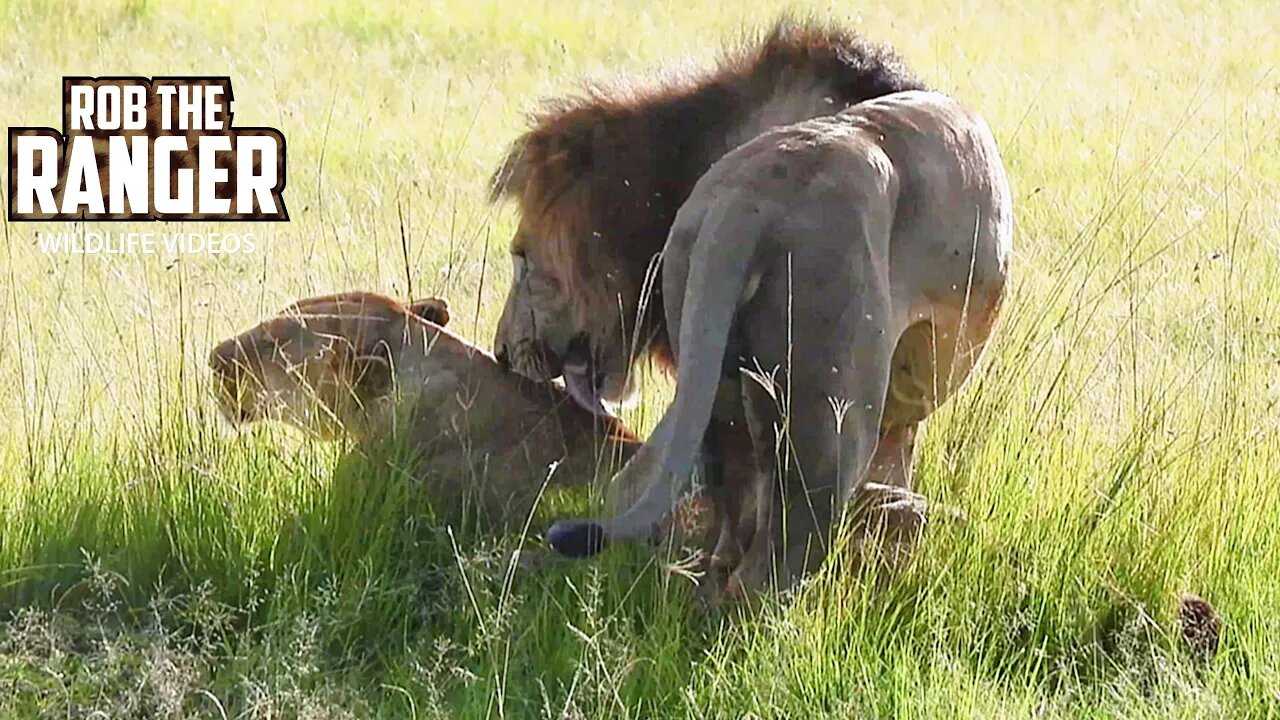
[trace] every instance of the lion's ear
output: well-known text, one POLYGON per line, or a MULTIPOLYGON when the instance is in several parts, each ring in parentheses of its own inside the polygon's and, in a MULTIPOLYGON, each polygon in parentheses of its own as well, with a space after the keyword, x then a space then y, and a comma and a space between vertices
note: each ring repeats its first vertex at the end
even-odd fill
POLYGON ((573 183, 591 172, 607 141, 605 120, 585 108, 566 111, 543 120, 541 126, 526 133, 511 145, 501 165, 492 177, 490 197, 493 201, 506 197, 523 198, 532 187, 537 193, 554 192, 553 188, 562 188, 573 183))
POLYGON ((440 327, 446 326, 450 319, 450 315, 447 301, 443 298, 426 298, 410 303, 409 308, 411 313, 440 327))
POLYGON ((553 137, 548 160, 560 166, 566 177, 575 179, 593 170, 597 156, 598 146, 604 143, 604 127, 590 118, 584 118, 553 137))
POLYGON ((498 168, 493 174, 490 181, 490 202, 496 202, 506 197, 516 198, 521 196, 529 185, 535 164, 533 158, 526 156, 527 152, 531 153, 531 138, 526 134, 511 145, 498 168))

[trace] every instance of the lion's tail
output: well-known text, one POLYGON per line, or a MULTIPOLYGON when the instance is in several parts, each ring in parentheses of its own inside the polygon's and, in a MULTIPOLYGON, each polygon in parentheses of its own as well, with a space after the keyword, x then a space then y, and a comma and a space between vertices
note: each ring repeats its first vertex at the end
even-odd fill
MULTIPOLYGON (((594 521, 575 520, 558 522, 548 531, 547 540, 559 553, 577 557, 593 555, 610 542, 648 536, 670 516, 675 502, 686 487, 711 416, 734 315, 744 299, 763 228, 763 214, 755 204, 735 193, 712 203, 702 217, 688 259, 688 277, 664 288, 664 294, 684 293, 677 341, 678 377, 675 398, 648 441, 613 481, 627 483, 630 475, 641 473, 640 482, 648 481, 638 500, 627 510, 614 518, 594 521)), ((676 238, 677 229, 667 247, 669 253, 676 238)), ((670 281, 669 268, 664 270, 664 281, 670 281)))

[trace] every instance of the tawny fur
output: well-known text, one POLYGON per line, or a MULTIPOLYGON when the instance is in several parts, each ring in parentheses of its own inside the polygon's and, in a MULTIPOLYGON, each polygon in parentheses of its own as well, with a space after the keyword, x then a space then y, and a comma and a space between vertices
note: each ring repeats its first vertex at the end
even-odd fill
POLYGON ((448 497, 467 495, 493 520, 524 520, 554 464, 559 464, 549 482, 560 485, 580 485, 607 475, 639 445, 637 439, 615 419, 597 417, 577 406, 560 390, 505 371, 490 354, 429 320, 448 322, 448 310, 441 300, 426 300, 408 307, 379 294, 356 292, 305 299, 251 329, 219 344, 210 355, 221 408, 228 418, 240 424, 274 417, 329 438, 346 433, 367 444, 402 439, 416 452, 416 473, 448 497))
MULTIPOLYGON (((525 375, 543 379, 563 374, 567 385, 589 383, 598 399, 617 400, 628 394, 634 362, 646 354, 670 368, 675 360, 668 329, 668 304, 657 262, 679 210, 706 171, 725 154, 771 128, 838 113, 862 101, 924 86, 890 49, 864 41, 852 32, 832 25, 784 20, 759 39, 729 51, 715 67, 701 72, 587 88, 583 93, 551 102, 513 144, 494 177, 494 198, 512 198, 520 209, 520 222, 511 246, 516 271, 494 342, 499 359, 525 375)), ((732 567, 753 533, 756 492, 743 472, 736 472, 712 483, 720 517, 719 564, 732 567)), ((878 460, 875 478, 887 486, 906 486, 915 426, 906 419, 889 420, 889 445, 899 449, 878 460)), ((716 416, 716 439, 723 459, 751 466, 734 452, 751 445, 743 418, 716 416)), ((933 360, 913 342, 900 358, 917 377, 933 360)))
POLYGON ((646 283, 677 213, 704 172, 725 153, 772 127, 837 113, 859 101, 924 86, 890 49, 864 41, 852 32, 832 25, 784 20, 763 37, 728 52, 716 66, 705 71, 586 88, 582 94, 551 101, 513 144, 494 177, 493 197, 514 199, 522 216, 511 248, 522 267, 515 280, 495 339, 495 351, 517 371, 540 379, 558 376, 576 338, 596 371, 602 373, 606 400, 626 395, 631 364, 646 351, 663 364, 672 360, 660 283, 646 283))
POLYGON ((667 517, 702 447, 736 419, 745 421, 762 474, 753 494, 755 519, 729 517, 737 536, 752 535, 742 556, 730 556, 729 588, 793 584, 823 562, 844 512, 877 506, 882 523, 913 536, 923 522, 919 498, 909 492, 911 459, 917 425, 964 383, 987 343, 1003 297, 1012 245, 1013 217, 1009 185, 992 133, 980 116, 944 95, 912 90, 861 103, 833 117, 821 117, 767 132, 729 153, 704 174, 679 212, 663 253, 662 284, 678 368, 676 397, 653 433, 614 482, 649 487, 629 510, 608 520, 559 523, 547 535, 554 547, 572 555, 591 554, 608 542, 638 536, 667 517))

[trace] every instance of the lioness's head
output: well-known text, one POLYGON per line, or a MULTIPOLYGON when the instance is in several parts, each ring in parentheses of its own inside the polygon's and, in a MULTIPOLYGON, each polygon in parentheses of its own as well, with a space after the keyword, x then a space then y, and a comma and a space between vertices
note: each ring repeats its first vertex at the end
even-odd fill
POLYGON ((389 298, 372 293, 354 292, 304 299, 286 308, 280 315, 218 345, 210 355, 220 409, 233 424, 247 423, 269 418, 279 419, 330 438, 345 429, 363 429, 393 391, 392 366, 401 349, 411 341, 411 315, 443 327, 449 320, 447 305, 443 299, 431 298, 405 306, 389 298))

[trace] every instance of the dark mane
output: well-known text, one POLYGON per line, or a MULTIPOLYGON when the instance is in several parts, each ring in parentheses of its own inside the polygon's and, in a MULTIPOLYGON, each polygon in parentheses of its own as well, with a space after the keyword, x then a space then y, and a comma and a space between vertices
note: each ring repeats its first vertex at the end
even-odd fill
MULTIPOLYGON (((784 19, 761 38, 729 51, 715 67, 705 72, 643 83, 587 87, 581 94, 551 101, 532 118, 532 127, 513 143, 493 179, 492 199, 513 198, 519 203, 524 226, 538 231, 532 241, 549 244, 576 301, 588 305, 601 300, 616 308, 616 302, 593 296, 593 279, 619 264, 629 275, 631 313, 638 311, 640 287, 652 258, 662 249, 676 212, 703 173, 725 153, 767 129, 838 112, 855 103, 899 91, 925 88, 891 49, 865 41, 851 31, 828 24, 784 19)), ((641 336, 653 337, 652 348, 660 358, 670 353, 663 329, 661 298, 655 296, 644 314, 648 321, 641 336)))

